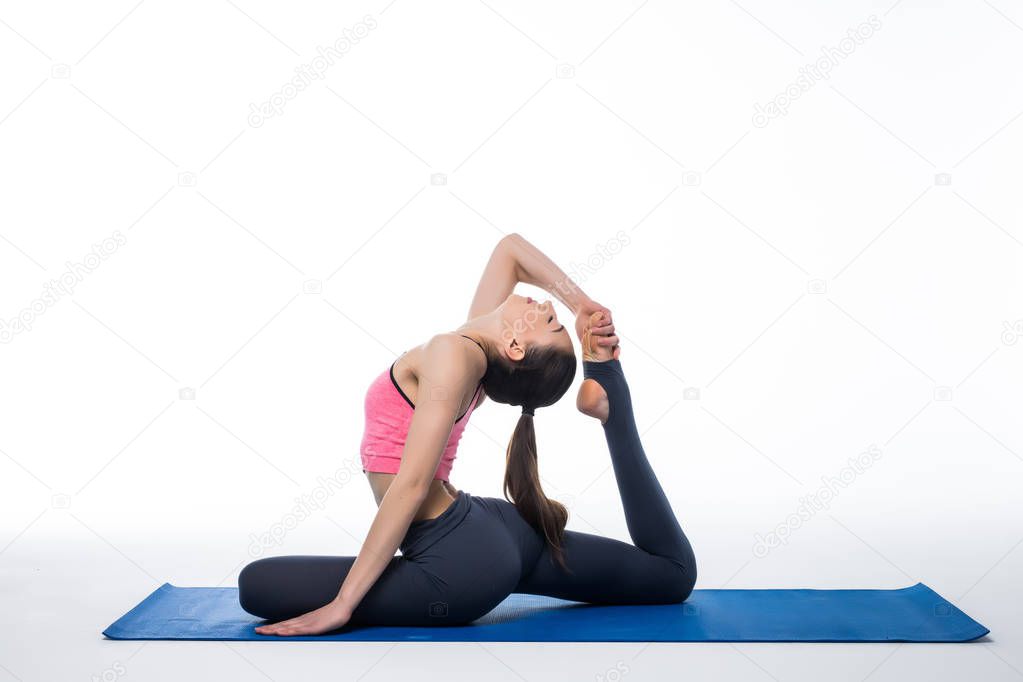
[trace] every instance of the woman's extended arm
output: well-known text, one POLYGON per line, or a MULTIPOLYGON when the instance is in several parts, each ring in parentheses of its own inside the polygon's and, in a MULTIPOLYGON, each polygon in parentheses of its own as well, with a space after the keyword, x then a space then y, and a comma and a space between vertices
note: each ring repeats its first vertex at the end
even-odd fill
POLYGON ((466 368, 466 346, 450 336, 437 336, 425 344, 415 401, 416 405, 405 443, 398 472, 385 493, 360 551, 333 601, 316 610, 287 621, 257 628, 260 634, 295 635, 317 634, 338 628, 347 622, 358 605, 392 560, 416 513, 426 499, 464 395, 475 387, 476 379, 466 368))
POLYGON ((502 238, 495 248, 482 275, 469 311, 469 319, 490 312, 504 301, 519 282, 535 285, 548 291, 577 315, 584 304, 593 303, 583 290, 543 253, 519 234, 511 233, 502 238))
POLYGON ((462 397, 475 386, 475 378, 464 368, 466 347, 450 337, 439 336, 432 339, 425 345, 418 380, 415 410, 406 439, 399 470, 384 496, 358 556, 341 587, 336 599, 353 611, 391 560, 407 532, 413 518, 427 496, 459 410, 462 397))

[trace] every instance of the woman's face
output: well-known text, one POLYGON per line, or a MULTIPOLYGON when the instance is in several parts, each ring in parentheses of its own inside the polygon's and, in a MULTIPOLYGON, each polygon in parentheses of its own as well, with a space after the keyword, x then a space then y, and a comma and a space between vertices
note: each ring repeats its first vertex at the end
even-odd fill
POLYGON ((569 330, 558 319, 552 301, 539 302, 529 297, 511 294, 501 306, 502 324, 502 342, 510 359, 520 360, 528 347, 550 345, 568 352, 574 352, 569 330))

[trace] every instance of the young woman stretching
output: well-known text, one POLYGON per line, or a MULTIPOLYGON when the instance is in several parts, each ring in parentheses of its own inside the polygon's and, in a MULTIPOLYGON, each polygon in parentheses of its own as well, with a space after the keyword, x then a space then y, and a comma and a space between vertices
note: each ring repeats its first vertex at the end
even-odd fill
POLYGON ((350 625, 463 625, 489 612, 512 592, 537 594, 596 604, 651 604, 683 602, 690 594, 698 577, 694 554, 646 457, 640 441, 610 311, 587 297, 555 264, 522 237, 514 233, 500 240, 485 268, 465 324, 403 354, 370 385, 365 401, 366 425, 362 443, 362 461, 379 508, 358 556, 287 556, 262 558, 245 565, 238 578, 240 604, 247 612, 276 623, 255 627, 257 634, 316 635, 350 625), (569 333, 558 320, 552 305, 511 293, 518 282, 540 286, 551 292, 576 315, 575 328, 583 345, 583 378, 576 407, 602 424, 633 545, 613 539, 564 529, 569 515, 563 505, 544 496, 539 480, 533 421, 536 408, 552 405, 564 395, 576 375, 576 361, 569 333), (503 499, 476 496, 454 488, 448 480, 458 442, 471 413, 485 398, 522 408, 507 453, 503 499))

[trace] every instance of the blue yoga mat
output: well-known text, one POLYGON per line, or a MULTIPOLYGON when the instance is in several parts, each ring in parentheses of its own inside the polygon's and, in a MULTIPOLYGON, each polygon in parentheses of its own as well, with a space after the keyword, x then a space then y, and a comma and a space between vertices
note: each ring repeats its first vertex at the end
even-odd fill
POLYGON ((965 642, 981 637, 990 631, 922 583, 899 589, 699 589, 682 604, 646 606, 598 606, 534 595, 512 594, 485 616, 466 626, 420 627, 350 627, 326 635, 282 637, 256 634, 253 627, 264 622, 240 609, 237 588, 179 587, 165 583, 102 632, 107 638, 135 640, 170 639, 193 640, 354 641, 548 641, 571 642, 587 641, 824 642, 965 642))

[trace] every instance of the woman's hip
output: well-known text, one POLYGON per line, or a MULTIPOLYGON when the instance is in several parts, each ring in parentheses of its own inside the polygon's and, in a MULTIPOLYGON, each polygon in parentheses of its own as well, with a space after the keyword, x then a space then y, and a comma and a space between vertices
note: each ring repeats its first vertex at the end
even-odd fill
POLYGON ((460 577, 471 578, 477 582, 501 585, 508 583, 514 586, 524 569, 533 565, 542 548, 542 541, 538 533, 527 524, 512 504, 503 499, 478 496, 459 490, 454 502, 438 517, 412 523, 400 546, 404 558, 419 565, 442 581, 457 581, 460 577))

